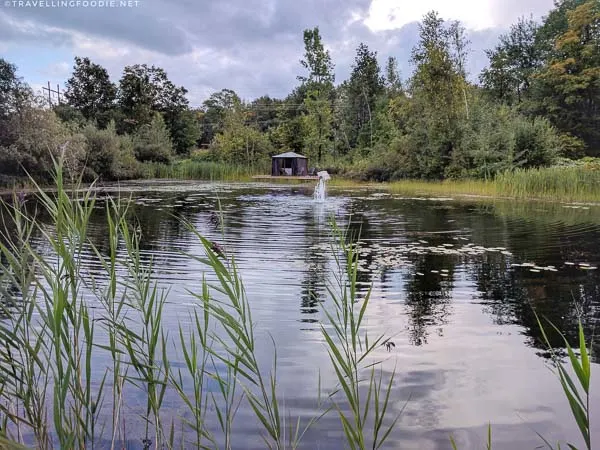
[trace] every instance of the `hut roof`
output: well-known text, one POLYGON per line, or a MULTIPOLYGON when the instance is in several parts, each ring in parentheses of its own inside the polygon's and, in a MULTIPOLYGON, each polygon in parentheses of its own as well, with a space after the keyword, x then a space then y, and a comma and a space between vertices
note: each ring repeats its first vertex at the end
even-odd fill
POLYGON ((307 159, 305 156, 298 154, 294 152, 288 152, 272 156, 272 158, 298 158, 307 159))

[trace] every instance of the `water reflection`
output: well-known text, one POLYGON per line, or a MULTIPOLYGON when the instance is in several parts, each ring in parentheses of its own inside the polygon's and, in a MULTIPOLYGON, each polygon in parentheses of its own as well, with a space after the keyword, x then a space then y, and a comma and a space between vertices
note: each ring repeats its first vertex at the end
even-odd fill
MULTIPOLYGON (((181 219, 187 221, 208 238, 223 244, 238 262, 260 331, 273 335, 282 359, 281 389, 288 393, 287 401, 307 414, 315 402, 315 373, 327 365, 327 356, 313 331, 322 319, 321 304, 327 301, 327 287, 333 267, 329 219, 334 216, 352 242, 359 245, 361 261, 357 281, 363 295, 372 286, 372 303, 366 322, 374 334, 392 334, 395 347, 381 350, 385 358, 397 356, 402 369, 396 389, 398 409, 411 393, 413 405, 393 442, 404 448, 447 448, 448 431, 459 428, 462 442, 475 442, 474 434, 484 429, 486 421, 499 421, 499 434, 507 433, 521 446, 534 446, 538 442, 526 425, 521 429, 507 417, 516 409, 530 413, 531 421, 551 431, 562 421, 553 407, 542 403, 559 393, 553 380, 541 383, 546 370, 534 353, 547 356, 533 309, 553 322, 573 342, 580 317, 589 336, 598 324, 600 304, 600 270, 586 270, 579 263, 600 266, 600 207, 578 209, 540 203, 453 201, 445 199, 413 199, 366 191, 345 192, 332 189, 326 203, 312 203, 312 187, 177 183, 173 184, 120 186, 131 199, 128 216, 132 226, 140 226, 144 263, 154 262, 156 280, 172 291, 165 323, 174 327, 192 306, 187 290, 199 287, 203 268, 185 257, 184 253, 198 254, 200 247, 181 219), (508 406, 496 397, 496 392, 507 385, 521 396, 508 406), (539 387, 541 395, 526 397, 516 384, 539 387), (503 379, 511 371, 523 373, 519 382, 503 379), (477 410, 476 418, 464 411, 477 410)), ((102 253, 108 253, 105 205, 100 200, 90 227, 90 238, 102 253)), ((337 448, 335 420, 310 432, 310 443, 322 443, 321 448, 337 448)), ((564 345, 557 333, 548 332, 552 345, 564 345)), ((598 362, 598 347, 595 343, 594 362, 598 362)), ((93 268, 96 259, 90 254, 89 266, 93 268)), ((253 432, 250 423, 242 430, 253 432)))

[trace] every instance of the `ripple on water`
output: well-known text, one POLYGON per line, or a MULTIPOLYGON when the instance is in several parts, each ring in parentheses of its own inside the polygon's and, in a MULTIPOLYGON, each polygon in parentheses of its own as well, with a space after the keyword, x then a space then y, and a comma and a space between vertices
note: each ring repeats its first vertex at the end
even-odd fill
MULTIPOLYGON (((572 439, 575 435, 558 386, 539 354, 545 351, 530 309, 533 304, 571 338, 576 337, 577 310, 584 311, 588 331, 595 325, 600 307, 600 255, 600 220, 588 220, 594 209, 574 211, 587 216, 585 221, 568 222, 537 204, 528 209, 461 201, 445 197, 402 197, 382 192, 332 191, 324 204, 312 202, 312 184, 305 187, 239 183, 130 183, 119 186, 120 191, 132 195, 142 231, 143 262, 154 261, 156 281, 169 290, 169 306, 165 311, 165 323, 174 330, 198 304, 188 291, 200 291, 203 277, 213 280, 202 265, 184 254, 203 256, 203 250, 190 231, 172 215, 184 217, 209 239, 221 243, 228 256, 234 256, 244 279, 260 340, 261 361, 270 368, 272 352, 269 335, 274 338, 280 360, 278 378, 287 406, 305 417, 316 412, 318 380, 326 393, 337 388, 318 327, 323 318, 322 306, 331 307, 326 288, 336 281, 331 276, 335 267, 328 221, 333 216, 358 246, 360 261, 357 285, 361 299, 371 288, 371 300, 364 323, 371 336, 384 334, 395 343, 393 349, 379 348, 375 357, 384 361, 388 378, 395 363, 398 376, 394 384, 393 406, 398 412, 410 398, 390 445, 397 448, 446 448, 450 431, 465 448, 476 448, 490 421, 500 448, 532 448, 540 443, 529 426, 546 435, 572 439), (224 234, 211 217, 221 204, 224 234)), ((306 435, 306 448, 339 448, 339 420, 327 417, 306 435)), ((248 448, 263 448, 249 410, 242 408, 243 427, 236 430, 238 443, 249 438, 248 448)), ((99 208, 90 229, 94 243, 102 247, 106 233, 99 208)), ((102 273, 91 252, 85 262, 86 271, 102 273)), ((105 187, 107 194, 117 192, 117 188, 105 187)))

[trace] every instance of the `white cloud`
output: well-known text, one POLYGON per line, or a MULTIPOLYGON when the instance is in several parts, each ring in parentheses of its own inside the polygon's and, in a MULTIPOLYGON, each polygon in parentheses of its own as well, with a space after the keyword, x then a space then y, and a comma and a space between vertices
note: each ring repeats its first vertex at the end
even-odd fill
POLYGON ((493 27, 495 24, 491 12, 492 12, 490 2, 479 0, 462 0, 458 1, 438 0, 373 0, 369 10, 369 15, 364 22, 372 31, 380 31, 400 28, 409 23, 421 20, 424 15, 431 10, 436 10, 444 19, 461 20, 468 28, 476 30, 493 27))
POLYGON ((40 70, 40 75, 48 76, 52 78, 56 78, 63 79, 69 76, 71 72, 72 68, 72 63, 63 61, 62 62, 58 62, 50 64, 40 70))
POLYGON ((420 21, 427 12, 434 10, 438 12, 442 18, 452 20, 459 20, 468 28, 472 30, 480 30, 497 27, 506 27, 515 22, 519 17, 532 15, 538 17, 552 8, 553 0, 421 0, 372 0, 368 15, 363 22, 374 32, 401 28, 408 23, 420 21))

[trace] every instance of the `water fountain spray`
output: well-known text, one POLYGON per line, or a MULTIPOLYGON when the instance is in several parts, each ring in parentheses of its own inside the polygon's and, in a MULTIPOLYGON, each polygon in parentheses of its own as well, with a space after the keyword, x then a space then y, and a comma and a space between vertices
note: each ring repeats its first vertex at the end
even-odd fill
POLYGON ((318 202, 324 202, 326 197, 326 183, 331 177, 327 171, 321 171, 317 173, 319 180, 314 192, 314 199, 318 202))

